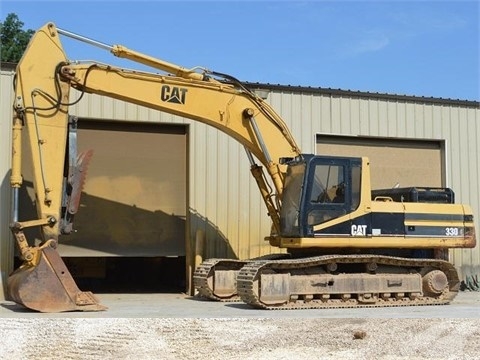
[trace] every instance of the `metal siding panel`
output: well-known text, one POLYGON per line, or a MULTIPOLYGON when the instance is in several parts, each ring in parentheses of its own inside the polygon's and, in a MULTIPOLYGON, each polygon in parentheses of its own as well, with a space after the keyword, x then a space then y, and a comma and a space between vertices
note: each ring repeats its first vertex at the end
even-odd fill
POLYGON ((221 182, 226 186, 224 202, 225 229, 226 239, 237 239, 237 253, 240 254, 242 247, 241 241, 239 241, 238 232, 239 231, 238 224, 239 214, 237 193, 241 194, 241 186, 239 180, 239 172, 242 170, 247 172, 248 166, 239 160, 240 155, 245 155, 240 152, 240 146, 237 142, 231 141, 226 137, 225 146, 228 156, 223 160, 226 167, 227 171, 221 179, 221 182), (240 166, 242 165, 246 165, 242 168, 240 166))
POLYGON ((459 170, 459 166, 462 162, 461 151, 462 142, 460 136, 460 126, 453 126, 453 119, 458 122, 459 118, 458 113, 458 109, 454 108, 450 108, 450 120, 451 124, 449 133, 445 135, 450 142, 449 153, 450 173, 448 177, 450 186, 454 189, 458 199, 462 197, 461 180, 462 176, 459 170))
POLYGON ((321 115, 319 119, 320 123, 320 131, 322 132, 326 132, 333 133, 332 117, 332 97, 321 97, 320 109, 320 113, 321 115))
POLYGON ((415 137, 414 130, 413 132, 415 121, 414 108, 414 104, 410 103, 404 103, 403 106, 405 109, 405 137, 409 138, 410 136, 411 138, 415 137))
POLYGON ((442 134, 443 126, 443 107, 439 106, 432 106, 431 116, 431 120, 429 121, 429 125, 432 139, 433 138, 443 138, 443 132, 442 134))
POLYGON ((380 129, 379 118, 378 101, 373 100, 369 99, 368 102, 368 117, 370 125, 369 128, 369 135, 376 136, 381 136, 380 129))
MULTIPOLYGON (((250 255, 250 251, 252 244, 250 243, 253 226, 251 226, 252 222, 255 221, 250 210, 251 204, 251 198, 250 194, 252 187, 251 180, 251 176, 248 171, 244 171, 249 168, 239 168, 239 183, 238 192, 235 197, 238 201, 238 208, 239 216, 237 220, 238 222, 238 232, 239 250, 238 257, 242 259, 251 257, 250 255)), ((240 163, 245 163, 245 161, 241 161, 240 163)))
MULTIPOLYGON (((471 194, 469 201, 475 213, 477 221, 477 238, 480 237, 480 159, 480 109, 477 110, 473 109, 468 109, 468 123, 470 128, 468 141, 470 146, 469 153, 471 156, 469 165, 471 169, 471 181, 470 179, 471 194)), ((477 272, 480 272, 480 246, 477 246, 477 250, 475 258, 475 265, 479 268, 477 272)))
POLYGON ((396 110, 395 114, 396 124, 396 132, 397 136, 403 138, 407 137, 407 112, 405 104, 403 103, 396 102, 396 110))
POLYGON ((351 99, 349 98, 340 98, 340 119, 339 123, 340 127, 340 132, 343 133, 351 133, 351 129, 352 127, 351 125, 352 121, 350 111, 351 113, 351 103, 350 105, 351 99))
POLYGON ((305 143, 298 144, 301 148, 303 152, 308 153, 315 153, 315 144, 316 140, 315 138, 315 134, 321 132, 321 129, 323 121, 321 108, 322 102, 322 97, 318 96, 312 95, 311 102, 311 119, 309 120, 305 119, 305 121, 310 121, 310 128, 311 134, 310 132, 311 139, 305 143))
POLYGON ((303 116, 302 100, 303 96, 300 94, 295 94, 290 92, 286 92, 281 95, 283 96, 282 107, 278 112, 284 120, 289 128, 294 138, 298 141, 302 138, 303 116))
POLYGON ((330 102, 331 100, 331 111, 330 116, 331 116, 330 120, 331 126, 331 132, 335 134, 339 134, 342 133, 341 130, 341 123, 340 125, 341 117, 341 98, 340 98, 336 96, 335 97, 331 97, 330 102))
MULTIPOLYGON (((313 123, 316 119, 313 118, 312 113, 312 105, 313 95, 306 94, 301 97, 301 105, 300 109, 301 111, 301 115, 297 117, 297 121, 300 121, 302 125, 301 129, 301 133, 299 138, 301 143, 305 144, 314 144, 315 132, 311 130, 313 127, 313 123)), ((311 152, 310 147, 312 145, 308 145, 308 148, 305 149, 305 151, 311 152)))
POLYGON ((0 112, 1 116, 0 121, 0 218, 0 300, 5 300, 4 288, 5 288, 4 282, 13 268, 13 259, 14 243, 10 234, 9 227, 11 207, 10 205, 11 199, 10 178, 11 150, 11 137, 12 111, 12 106, 14 95, 12 83, 13 81, 14 72, 10 71, 0 71, 0 112))
POLYGON ((415 118, 414 127, 414 136, 417 138, 424 138, 424 109, 424 105, 422 104, 415 104, 414 107, 414 120, 415 118))
POLYGON ((394 137, 398 133, 397 128, 397 108, 398 104, 396 102, 392 101, 387 101, 386 104, 386 109, 385 113, 386 117, 385 120, 387 123, 387 136, 390 137, 394 137))
POLYGON ((350 135, 359 135, 361 132, 361 124, 360 107, 360 103, 359 99, 351 98, 350 101, 350 106, 349 113, 351 125, 350 128, 350 135))
POLYGON ((360 126, 360 135, 369 135, 371 134, 370 127, 371 127, 369 114, 369 102, 367 101, 358 101, 360 102, 359 106, 360 126))
MULTIPOLYGON (((198 224, 199 228, 204 231, 206 237, 207 233, 208 221, 206 217, 206 202, 207 184, 205 172, 207 160, 206 155, 207 138, 206 135, 206 127, 201 124, 193 123, 191 129, 191 138, 193 141, 190 148, 190 169, 192 177, 190 183, 190 187, 192 190, 190 195, 191 202, 190 207, 200 218, 205 220, 198 224)), ((192 233, 195 234, 196 229, 192 225, 192 233)), ((206 250, 209 250, 209 244, 206 242, 206 250)))
POLYGON ((259 199, 260 197, 258 187, 252 180, 250 175, 248 181, 248 193, 247 195, 248 203, 246 207, 246 211, 248 211, 248 222, 249 230, 247 234, 247 238, 245 240, 248 245, 248 251, 244 250, 248 257, 254 257, 256 252, 258 252, 259 248, 259 241, 258 241, 261 236, 262 231, 261 226, 261 216, 265 213, 263 212, 264 206, 261 210, 259 199))
POLYGON ((108 98, 104 98, 102 102, 101 117, 109 119, 107 118, 113 119, 115 116, 115 110, 117 105, 113 99, 108 98))
POLYGON ((390 119, 388 118, 387 107, 388 109, 387 101, 381 100, 383 101, 377 101, 377 109, 378 132, 379 136, 383 136, 385 137, 389 136, 389 127, 390 129, 389 123, 390 119))
POLYGON ((450 135, 451 133, 450 108, 449 105, 441 108, 441 133, 440 138, 445 139, 445 184, 447 187, 451 187, 451 173, 452 169, 451 164, 452 160, 451 153, 451 148, 452 144, 450 135))
POLYGON ((424 124, 423 129, 424 127, 423 137, 428 138, 434 138, 434 129, 433 122, 434 124, 433 113, 433 105, 424 105, 423 110, 423 114, 424 124))
MULTIPOLYGON (((480 149, 478 140, 480 135, 478 110, 461 108, 452 113, 457 117, 451 119, 452 124, 460 124, 458 135, 458 143, 451 146, 459 148, 459 158, 457 163, 452 162, 452 172, 459 177, 459 184, 460 192, 456 192, 458 201, 470 204, 476 217, 477 233, 477 239, 480 232, 479 225, 480 207, 478 194, 480 193, 480 171, 479 167, 480 157, 480 149)), ((454 250, 454 256, 455 264, 460 266, 464 274, 468 275, 480 273, 480 251, 479 246, 473 250, 454 250)))
POLYGON ((91 96, 90 99, 90 103, 88 109, 88 117, 93 117, 102 118, 102 97, 98 96, 91 96))
MULTIPOLYGON (((197 174, 200 168, 204 169, 206 160, 205 157, 205 150, 206 142, 204 141, 205 137, 205 127, 201 126, 197 123, 191 123, 189 130, 189 169, 190 179, 188 179, 189 185, 189 210, 191 222, 190 225, 190 240, 193 245, 192 249, 194 249, 195 240, 197 231, 202 231, 206 238, 206 230, 208 226, 207 220, 205 216, 205 182, 204 175, 197 174)), ((206 252, 208 244, 204 244, 206 248, 205 252, 206 252)))
POLYGON ((205 199, 205 215, 209 222, 211 222, 213 226, 207 228, 207 232, 206 233, 210 251, 220 251, 219 255, 223 257, 226 251, 224 247, 221 247, 209 239, 215 239, 217 234, 216 203, 216 191, 217 169, 217 164, 215 160, 217 151, 216 144, 215 130, 207 127, 205 140, 206 142, 206 156, 207 161, 205 169, 206 173, 205 184, 206 184, 205 199))

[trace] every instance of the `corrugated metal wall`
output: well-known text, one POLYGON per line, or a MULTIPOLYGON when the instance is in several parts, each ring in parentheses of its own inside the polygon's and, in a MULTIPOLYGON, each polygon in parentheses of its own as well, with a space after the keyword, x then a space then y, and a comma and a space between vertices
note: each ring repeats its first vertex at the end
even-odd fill
POLYGON ((0 73, 0 299, 3 299, 3 291, 8 274, 12 268, 13 264, 13 244, 9 229, 10 215, 11 208, 10 203, 10 169, 11 147, 11 131, 12 117, 13 89, 12 84, 14 73, 13 71, 2 71, 0 73))
MULTIPOLYGON (((267 99, 288 124, 304 153, 314 153, 316 133, 426 139, 446 139, 446 184, 455 190, 457 201, 472 204, 477 221, 480 215, 479 191, 480 175, 480 146, 478 140, 480 136, 480 108, 452 102, 442 103, 419 99, 411 100, 375 98, 374 94, 369 97, 356 97, 354 93, 345 92, 341 95, 316 92, 285 91, 271 89, 267 99)), ((274 251, 263 239, 270 231, 270 223, 256 185, 252 179, 243 147, 224 134, 206 125, 111 99, 93 95, 85 95, 80 103, 72 107, 71 113, 79 117, 120 120, 176 123, 189 124, 189 153, 190 169, 189 190, 191 227, 190 232, 193 241, 197 229, 205 230, 207 242, 206 256, 249 258, 274 251)), ((1 225, 2 243, 0 253, 3 271, 11 256, 11 246, 5 244, 6 228, 9 220, 5 212, 9 207, 8 175, 9 138, 11 91, 11 74, 2 74, 2 116, 0 160, 0 172, 3 176, 1 199, 2 206, 1 225)), ((451 258, 464 274, 480 274, 480 252, 478 247, 472 250, 455 250, 451 258)))

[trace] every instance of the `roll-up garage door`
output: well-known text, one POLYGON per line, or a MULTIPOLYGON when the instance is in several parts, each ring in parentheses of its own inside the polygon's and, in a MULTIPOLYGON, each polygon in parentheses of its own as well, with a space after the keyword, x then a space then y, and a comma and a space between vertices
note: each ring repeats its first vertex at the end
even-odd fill
POLYGON ((416 186, 429 187, 441 187, 445 185, 444 156, 444 146, 443 141, 435 140, 420 140, 365 137, 355 137, 328 135, 318 134, 316 141, 316 154, 321 155, 329 155, 359 157, 366 156, 370 159, 372 189, 389 188, 396 186, 405 187, 416 186))
POLYGON ((185 247, 187 203, 187 183, 186 126, 177 125, 145 124, 79 120, 78 143, 79 152, 92 149, 93 155, 88 167, 86 180, 81 199, 81 204, 74 222, 75 233, 61 237, 59 251, 62 256, 134 256, 138 257, 171 256, 185 256, 185 247))

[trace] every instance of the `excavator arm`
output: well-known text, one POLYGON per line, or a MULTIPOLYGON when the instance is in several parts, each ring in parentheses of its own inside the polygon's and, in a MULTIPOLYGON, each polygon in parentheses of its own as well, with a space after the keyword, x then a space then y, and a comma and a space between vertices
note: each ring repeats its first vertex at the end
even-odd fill
POLYGON ((38 219, 18 222, 18 209, 14 210, 12 229, 25 264, 9 278, 9 294, 12 299, 30 308, 41 311, 98 310, 104 309, 90 293, 79 291, 55 248, 60 234, 71 231, 71 221, 78 205, 86 167, 91 153, 77 155, 75 148, 75 120, 69 117, 68 110, 75 102, 71 102, 70 89, 74 88, 80 92, 79 102, 84 92, 102 95, 192 119, 213 126, 239 141, 245 148, 251 164, 251 171, 258 185, 276 233, 280 233, 280 208, 286 168, 283 162, 302 155, 287 126, 267 103, 233 77, 203 69, 187 69, 131 50, 119 45, 109 46, 57 28, 51 22, 36 31, 16 70, 13 130, 13 147, 11 185, 14 190, 14 204, 18 203, 18 190, 22 184, 21 168, 22 158, 22 147, 28 151, 33 163, 33 173, 38 219), (60 33, 107 49, 115 55, 149 66, 161 71, 157 73, 129 70, 95 62, 77 63, 68 60, 60 40, 60 33), (30 246, 23 232, 24 228, 40 225, 43 240, 40 246, 30 246), (59 287, 64 287, 66 296, 54 296, 60 301, 56 302, 46 295, 56 292, 59 287), (270 179, 264 174, 263 167, 256 164, 255 158, 264 166, 270 179), (39 294, 38 288, 43 289, 43 296, 39 294))

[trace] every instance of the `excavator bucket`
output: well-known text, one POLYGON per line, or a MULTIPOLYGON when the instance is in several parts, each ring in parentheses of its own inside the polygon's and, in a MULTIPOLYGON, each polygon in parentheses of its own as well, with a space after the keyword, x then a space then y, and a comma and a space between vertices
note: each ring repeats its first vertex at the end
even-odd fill
POLYGON ((11 274, 7 281, 7 288, 9 299, 30 309, 42 312, 88 311, 100 311, 108 309, 99 303, 98 299, 90 292, 84 292, 80 291, 62 259, 56 250, 49 245, 39 247, 37 255, 39 257, 34 265, 30 262, 26 262, 11 274))

